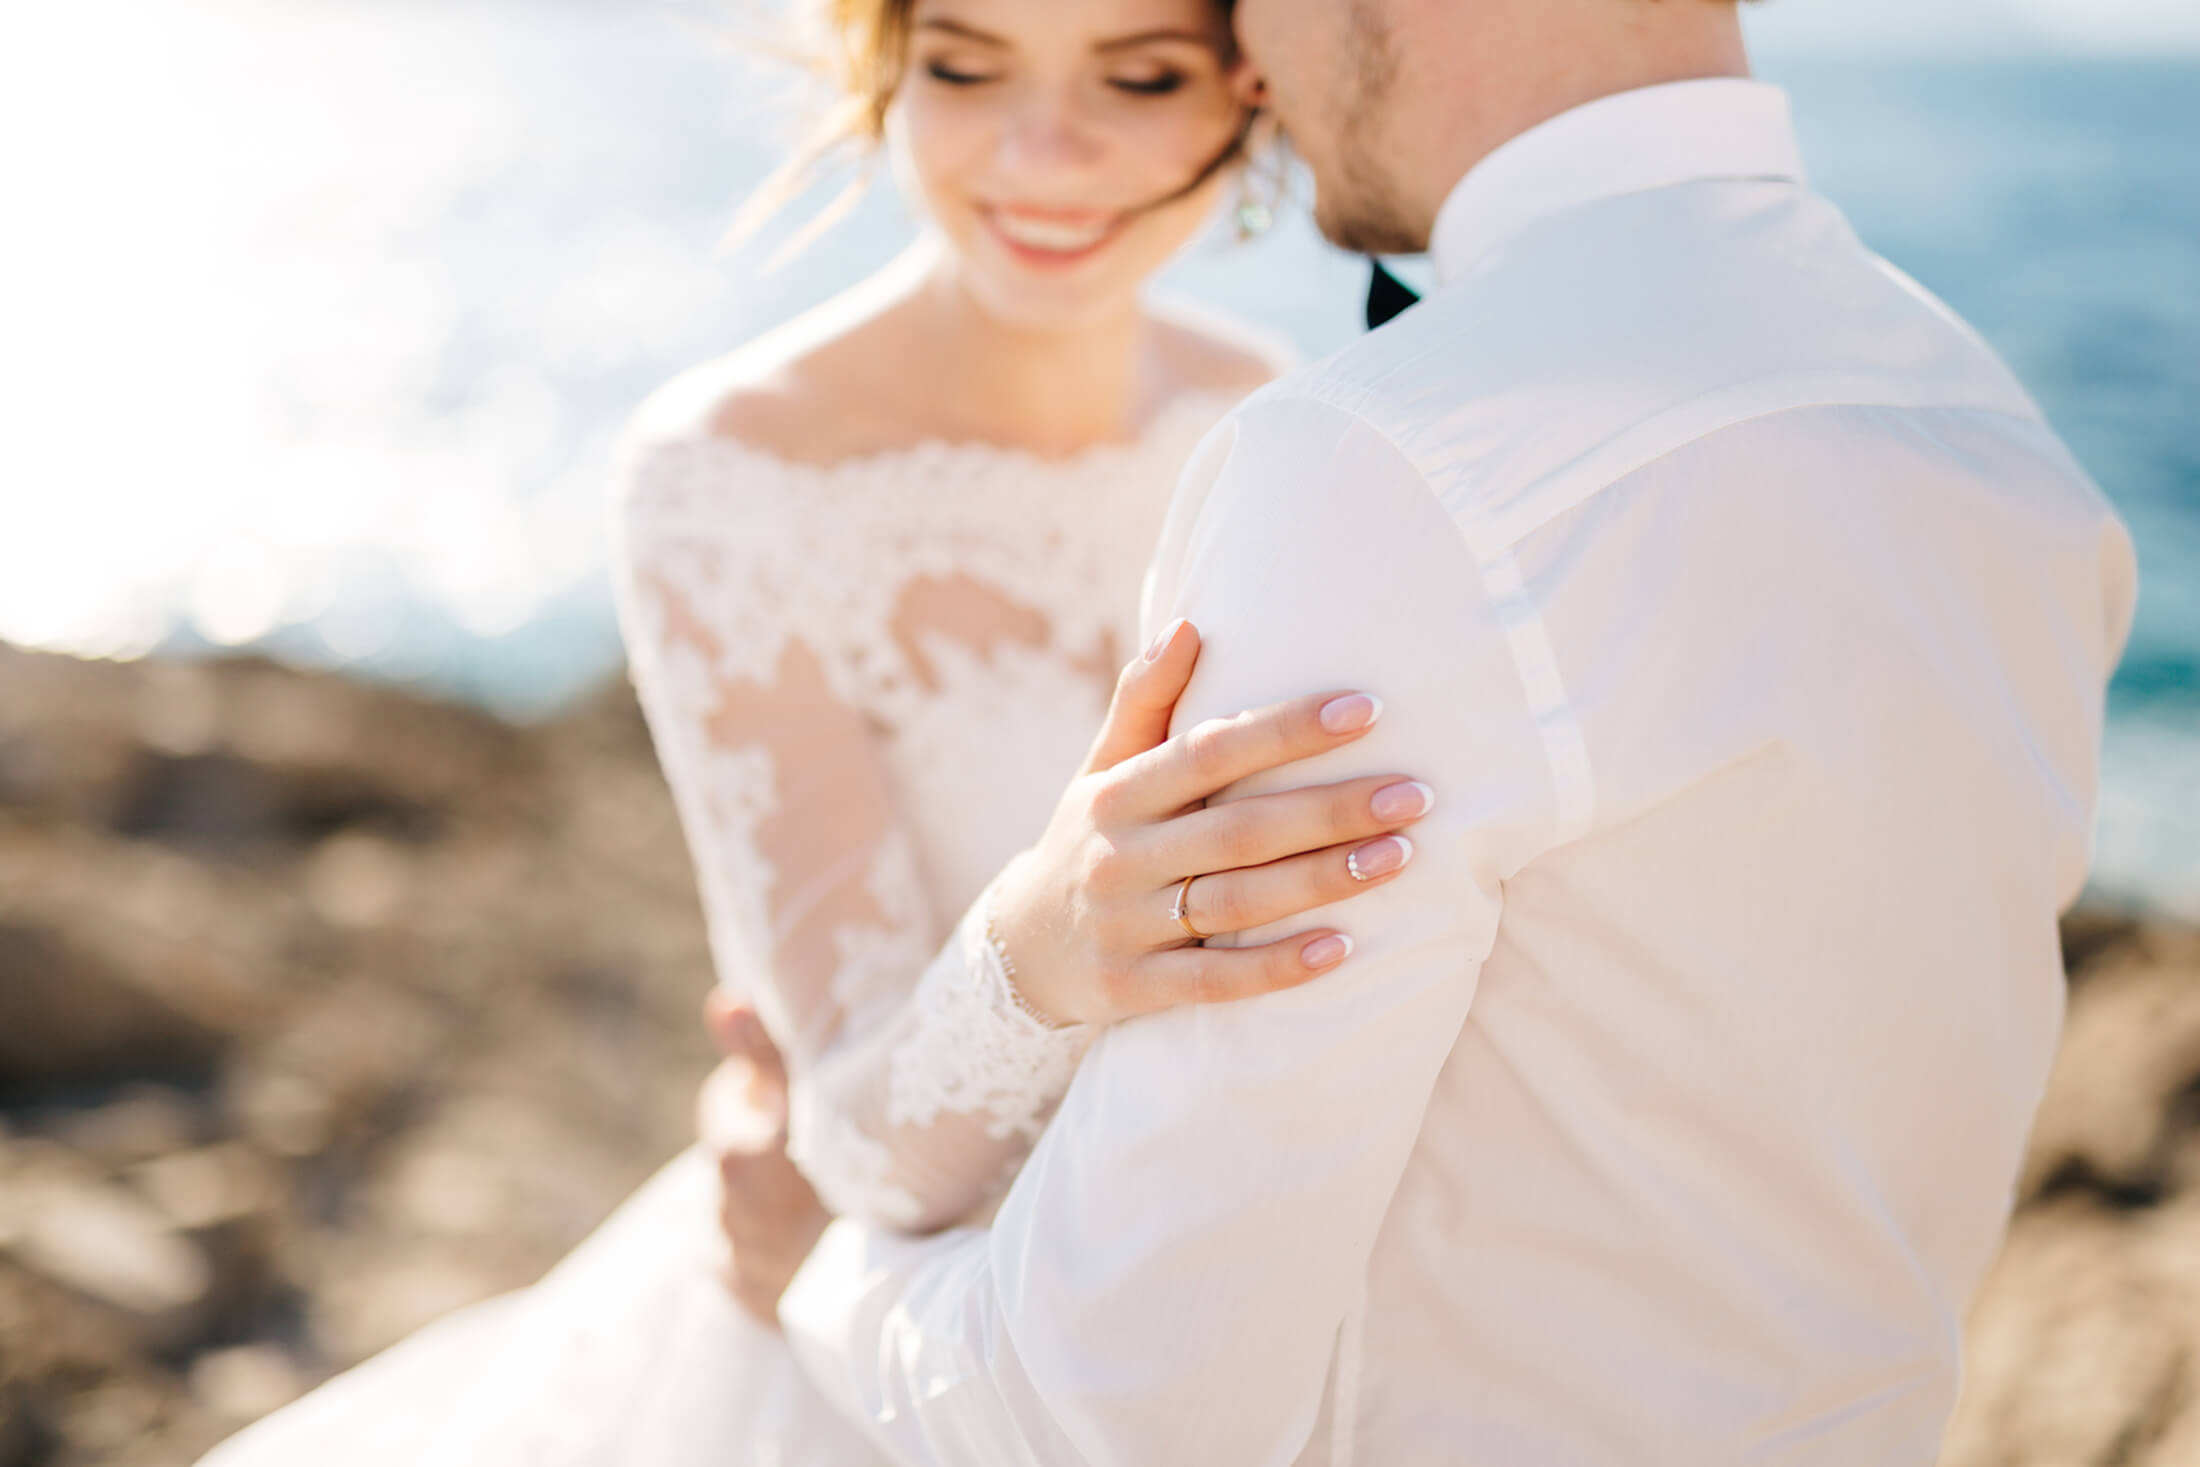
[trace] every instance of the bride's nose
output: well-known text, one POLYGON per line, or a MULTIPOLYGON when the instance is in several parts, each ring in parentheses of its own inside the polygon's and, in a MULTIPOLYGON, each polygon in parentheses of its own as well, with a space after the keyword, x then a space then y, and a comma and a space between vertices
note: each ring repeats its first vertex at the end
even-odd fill
POLYGON ((999 138, 996 163, 1009 176, 1039 177, 1092 165, 1104 152, 1100 139, 1070 90, 1033 89, 1020 96, 1006 119, 999 138))

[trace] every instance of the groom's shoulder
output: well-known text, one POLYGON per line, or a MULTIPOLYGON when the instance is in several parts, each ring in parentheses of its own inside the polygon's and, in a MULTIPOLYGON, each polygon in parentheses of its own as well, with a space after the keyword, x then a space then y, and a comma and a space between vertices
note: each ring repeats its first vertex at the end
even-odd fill
POLYGON ((1256 411, 1287 432, 1293 411, 1342 413, 1393 443, 1460 523, 1498 544, 1661 456, 1745 420, 1820 406, 1974 407, 2034 420, 2038 411, 2004 363, 1946 307, 1862 247, 1831 208, 1799 195, 1771 200, 1741 224, 1630 198, 1567 215, 1479 263, 1382 327, 1265 389, 1246 404, 1246 432, 1256 411))
POLYGON ((1322 357, 1284 372, 1246 398, 1232 415, 1243 432, 1322 422, 1334 428, 1348 424, 1389 440, 1410 458, 1430 419, 1440 417, 1472 385, 1461 369, 1472 366, 1469 352, 1448 318, 1454 312, 1435 307, 1432 300, 1322 357))

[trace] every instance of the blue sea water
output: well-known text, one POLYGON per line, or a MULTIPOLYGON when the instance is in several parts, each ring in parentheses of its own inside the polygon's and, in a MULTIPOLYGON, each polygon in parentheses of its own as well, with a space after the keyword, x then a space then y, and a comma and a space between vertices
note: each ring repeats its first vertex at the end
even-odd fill
POLYGON ((2141 598, 2131 640, 2112 688, 2095 885, 2189 913, 2200 912, 2200 69, 2191 60, 1795 66, 1775 76, 1790 88, 1815 183, 1843 206, 1865 239, 1964 315, 2005 355, 2130 525, 2141 561, 2141 598))
MULTIPOLYGON (((68 386, 68 361, 141 364, 173 418, 91 443, 76 425, 102 410, 54 397, 0 447, 0 477, 56 485, 0 550, 0 637, 127 653, 244 645, 417 684, 522 717, 550 712, 618 674, 618 650, 602 574, 602 498, 609 435, 636 400, 669 373, 799 311, 893 254, 910 227, 885 186, 787 268, 765 271, 760 252, 713 257, 730 208, 784 144, 792 93, 663 7, 88 0, 44 13, 49 55, 78 46, 109 90, 68 82, 119 122, 29 178, 36 216, 58 225, 32 294, 9 304, 42 368, 28 390, 68 386)), ((2138 623, 2113 691, 2096 875, 2102 889, 2200 914, 2200 60, 1827 61, 1769 55, 1760 71, 1790 91, 1812 176, 1873 246, 1955 307, 2004 353, 2133 527, 2144 576, 2138 623)), ((1195 246, 1165 285, 1272 326, 1317 357, 1355 331, 1359 271, 1292 213, 1267 240, 1195 246)))
POLYGON ((2114 689, 2118 712, 2182 710, 2200 736, 2200 67, 2183 61, 1798 68, 1788 80, 1817 184, 1842 204, 1868 242, 1954 306, 2003 352, 2133 527, 2145 583, 2139 621, 2114 689))

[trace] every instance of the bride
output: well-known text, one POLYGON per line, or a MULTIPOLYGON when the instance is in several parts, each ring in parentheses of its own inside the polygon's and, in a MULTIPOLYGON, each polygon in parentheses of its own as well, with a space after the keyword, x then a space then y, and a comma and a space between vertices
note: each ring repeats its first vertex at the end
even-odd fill
POLYGON ((1099 1026, 1177 1003, 1228 1000, 1303 982, 1347 960, 1350 940, 1329 928, 1246 949, 1198 943, 1323 906, 1396 874, 1432 793, 1399 775, 1204 807, 1228 783, 1358 738, 1381 711, 1373 695, 1339 689, 1168 737, 1169 716, 1198 659, 1198 632, 1177 624, 1137 651, 1137 582, 1179 468, 1199 436, 1273 369, 1255 350, 1143 304, 1144 282, 1212 216, 1238 169, 1259 96, 1215 0, 829 0, 843 126, 824 143, 885 146, 929 223, 922 243, 884 272, 802 320, 662 387, 633 418, 622 455, 617 587, 634 676, 695 860, 722 994, 713 1013, 758 1059, 745 1085, 725 1066, 706 1089, 705 1141, 676 1157, 539 1283, 453 1314, 217 1447, 204 1467, 562 1467, 853 1464, 881 1461, 859 1427, 830 1413, 796 1368, 772 1321, 777 1298, 830 1213, 924 1231, 986 1216, 1007 1187, 1099 1026))

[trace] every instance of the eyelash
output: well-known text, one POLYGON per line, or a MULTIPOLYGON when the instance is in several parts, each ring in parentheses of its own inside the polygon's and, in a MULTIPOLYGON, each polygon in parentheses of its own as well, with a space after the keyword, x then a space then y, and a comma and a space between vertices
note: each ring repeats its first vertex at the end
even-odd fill
MULTIPOLYGON (((1186 79, 1181 73, 1169 72, 1153 78, 1136 80, 1120 79, 1111 80, 1108 84, 1119 91, 1140 97, 1159 97, 1168 95, 1180 89, 1186 79)), ((994 80, 990 75, 958 72, 940 63, 930 63, 925 70, 933 80, 955 87, 972 87, 994 80)))
POLYGON ((1112 80, 1109 84, 1118 90, 1135 95, 1153 97, 1168 95, 1179 89, 1186 81, 1182 73, 1167 72, 1153 78, 1137 80, 1112 80))
POLYGON ((959 73, 939 63, 931 63, 926 68, 928 75, 933 79, 952 86, 976 86, 993 78, 980 74, 959 73))

